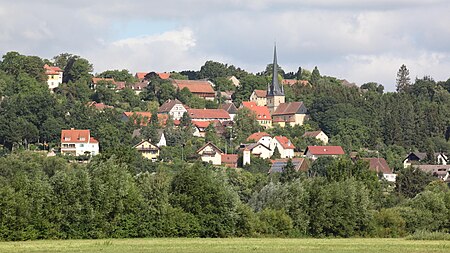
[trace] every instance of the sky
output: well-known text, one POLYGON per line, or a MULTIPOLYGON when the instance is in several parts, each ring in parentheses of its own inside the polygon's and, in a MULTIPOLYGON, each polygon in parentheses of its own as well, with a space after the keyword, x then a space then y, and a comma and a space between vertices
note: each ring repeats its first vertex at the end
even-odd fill
POLYGON ((402 64, 407 65, 412 79, 429 75, 438 81, 450 79, 450 0, 320 0, 172 0, 158 1, 134 0, 130 1, 108 0, 0 0, 0 55, 13 50, 26 55, 36 55, 47 59, 64 52, 78 55, 89 60, 97 73, 110 69, 127 69, 131 72, 198 70, 208 59, 234 65, 254 73, 263 71, 266 65, 272 61, 274 42, 277 46, 278 64, 287 72, 296 72, 299 66, 310 70, 317 66, 321 74, 347 80, 361 85, 367 82, 377 82, 384 85, 387 91, 395 90, 396 73, 402 64))

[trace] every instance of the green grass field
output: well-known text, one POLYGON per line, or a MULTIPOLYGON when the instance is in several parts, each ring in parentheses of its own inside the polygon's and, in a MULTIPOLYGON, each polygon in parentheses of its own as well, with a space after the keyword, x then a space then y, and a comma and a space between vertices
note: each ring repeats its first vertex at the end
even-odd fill
POLYGON ((120 253, 149 252, 159 252, 170 253, 181 252, 185 253, 196 252, 267 252, 273 253, 286 252, 376 252, 388 253, 393 252, 409 253, 412 252, 450 252, 450 241, 416 241, 401 239, 294 239, 260 238, 256 239, 248 238, 203 239, 172 238, 174 239, 113 239, 91 240, 50 240, 18 242, 0 242, 0 253, 19 252, 114 252, 120 253))

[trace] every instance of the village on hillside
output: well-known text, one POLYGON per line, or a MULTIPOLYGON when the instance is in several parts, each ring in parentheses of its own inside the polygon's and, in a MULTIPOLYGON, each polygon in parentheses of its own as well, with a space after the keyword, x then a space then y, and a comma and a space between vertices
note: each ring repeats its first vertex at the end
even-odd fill
MULTIPOLYGON (((160 80, 169 83, 180 93, 185 93, 204 101, 205 106, 192 108, 177 98, 170 98, 148 111, 132 110, 122 112, 121 119, 124 123, 133 125, 132 136, 138 142, 131 146, 145 158, 155 162, 166 162, 172 160, 161 156, 162 150, 169 145, 166 136, 173 128, 189 133, 198 145, 194 154, 181 154, 181 160, 188 162, 199 160, 213 165, 240 168, 252 165, 256 158, 258 166, 264 166, 260 160, 267 161, 266 168, 259 168, 269 173, 280 173, 288 163, 296 170, 308 173, 316 160, 321 157, 346 157, 355 162, 364 161, 370 169, 378 174, 380 179, 394 183, 396 179, 396 172, 376 150, 365 149, 365 157, 352 150, 347 150, 339 145, 334 145, 327 133, 321 129, 308 124, 309 112, 303 101, 286 101, 285 87, 300 86, 307 87, 313 85, 308 80, 296 78, 288 79, 280 78, 275 46, 271 72, 271 79, 266 89, 253 89, 247 100, 236 101, 233 90, 218 89, 218 85, 208 78, 193 80, 181 79, 178 73, 139 72, 134 75, 136 82, 118 81, 111 77, 93 77, 88 87, 93 90, 106 89, 118 92, 128 88, 138 96, 160 80), (287 136, 277 134, 275 129, 285 129, 277 132, 287 131, 292 136, 302 135, 293 140, 287 136), (241 129, 239 142, 236 142, 237 126, 241 129), (219 101, 217 108, 207 105, 214 101, 219 101), (251 127, 252 121, 257 123, 257 127, 251 127)), ((85 162, 102 152, 102 142, 90 131, 89 126, 83 129, 61 129, 60 145, 51 149, 49 156, 58 155, 68 156, 85 162)), ((432 163, 426 152, 412 151, 400 160, 405 168, 412 166, 431 174, 446 182, 450 182, 450 167, 447 155, 442 152, 435 152, 432 163)), ((53 92, 63 83, 63 69, 45 64, 48 88, 53 92)), ((101 112, 114 109, 114 105, 95 101, 90 101, 85 105, 101 112)), ((240 80, 235 76, 228 76, 225 81, 239 90, 240 80)), ((342 84, 353 88, 357 86, 344 80, 342 84)), ((181 153, 185 147, 189 143, 183 143, 181 153)), ((363 93, 368 91, 359 88, 363 93)), ((156 92, 164 93, 164 89, 156 92)))

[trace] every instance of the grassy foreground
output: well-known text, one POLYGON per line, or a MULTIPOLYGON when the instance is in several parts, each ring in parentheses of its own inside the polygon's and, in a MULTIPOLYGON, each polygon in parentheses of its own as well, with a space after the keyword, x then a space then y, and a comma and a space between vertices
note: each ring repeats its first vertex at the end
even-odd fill
POLYGON ((128 253, 141 252, 159 252, 170 253, 181 252, 185 253, 194 252, 276 252, 332 252, 336 253, 341 252, 380 252, 384 253, 395 252, 407 253, 414 252, 450 252, 450 245, 449 241, 416 241, 400 239, 295 239, 261 238, 256 239, 250 238, 203 239, 173 238, 153 239, 113 239, 91 240, 50 240, 18 242, 0 242, 0 253, 19 252, 116 252, 124 252, 128 253))

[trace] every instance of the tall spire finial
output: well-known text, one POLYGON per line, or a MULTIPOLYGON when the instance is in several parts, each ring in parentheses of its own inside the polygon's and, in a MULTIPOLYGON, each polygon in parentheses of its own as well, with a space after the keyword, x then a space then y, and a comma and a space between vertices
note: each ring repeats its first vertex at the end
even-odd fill
POLYGON ((272 78, 272 82, 268 91, 268 94, 271 95, 284 95, 284 92, 282 88, 280 87, 278 79, 278 69, 277 58, 276 47, 276 43, 274 43, 274 54, 273 65, 272 78))

